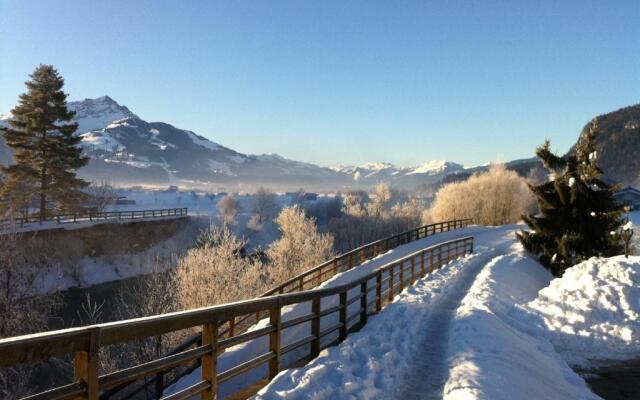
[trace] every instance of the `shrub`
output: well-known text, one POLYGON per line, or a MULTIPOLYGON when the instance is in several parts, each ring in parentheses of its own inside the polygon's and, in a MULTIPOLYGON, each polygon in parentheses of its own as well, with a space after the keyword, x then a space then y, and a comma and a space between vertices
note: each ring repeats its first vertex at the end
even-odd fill
POLYGON ((230 195, 226 195, 218 202, 217 207, 221 219, 224 223, 232 225, 235 224, 235 220, 240 208, 236 198, 230 195))
POLYGON ((500 225, 518 222, 524 214, 531 211, 535 206, 534 198, 528 188, 525 180, 519 176, 516 172, 507 170, 502 164, 494 164, 488 172, 473 175, 466 181, 447 184, 438 191, 433 205, 428 216, 435 221, 440 221, 467 218, 472 218, 475 223, 485 225, 500 225))
POLYGON ((269 190, 262 187, 260 187, 253 196, 252 201, 252 209, 256 216, 257 214, 257 222, 262 223, 269 220, 273 218, 276 212, 275 194, 269 190))
POLYGON ((333 254, 333 236, 328 234, 322 234, 317 231, 315 219, 306 217, 305 213, 298 204, 282 209, 276 220, 282 235, 280 239, 272 243, 267 252, 267 256, 273 264, 270 270, 273 282, 278 283, 284 281, 304 271, 329 259, 333 254))

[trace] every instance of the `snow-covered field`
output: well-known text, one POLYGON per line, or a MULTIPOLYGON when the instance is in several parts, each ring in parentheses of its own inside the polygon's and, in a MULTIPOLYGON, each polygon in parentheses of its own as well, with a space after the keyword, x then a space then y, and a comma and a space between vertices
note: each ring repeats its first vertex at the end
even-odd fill
MULTIPOLYGON (((593 259, 572 268, 560 279, 555 279, 540 265, 524 253, 513 234, 519 226, 512 225, 498 228, 473 227, 429 239, 437 241, 470 234, 475 236, 477 252, 426 277, 406 290, 359 332, 350 336, 339 346, 326 349, 306 366, 283 371, 256 395, 256 399, 377 399, 381 398, 422 399, 597 399, 583 380, 571 367, 586 368, 596 363, 640 357, 640 257, 601 259, 593 259)), ((221 394, 228 393, 229 388, 222 387, 221 394)))

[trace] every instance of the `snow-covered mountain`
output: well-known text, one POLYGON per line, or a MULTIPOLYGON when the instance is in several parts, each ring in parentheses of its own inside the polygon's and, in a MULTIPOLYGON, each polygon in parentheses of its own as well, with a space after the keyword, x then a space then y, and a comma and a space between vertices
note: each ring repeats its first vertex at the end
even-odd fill
POLYGON ((350 176, 353 181, 362 184, 373 184, 379 182, 388 182, 400 187, 414 187, 420 184, 437 182, 447 175, 464 171, 464 167, 459 164, 442 160, 435 160, 413 167, 399 167, 389 163, 368 163, 358 166, 344 166, 332 167, 332 170, 350 176))
MULTIPOLYGON (((81 145, 90 157, 90 163, 79 172, 83 178, 93 180, 108 180, 115 183, 128 184, 177 184, 189 185, 212 184, 231 189, 250 188, 258 184, 286 190, 303 187, 309 190, 345 190, 370 186, 379 182, 387 182, 397 187, 412 188, 420 184, 435 183, 450 174, 465 170, 461 165, 446 161, 432 161, 416 167, 403 168, 387 163, 370 163, 359 166, 327 168, 308 163, 287 159, 276 154, 251 155, 240 153, 210 140, 191 131, 180 129, 164 122, 147 122, 108 96, 69 102, 69 108, 76 112, 74 120, 79 124, 78 135, 82 137, 81 145)), ((11 151, 3 143, 0 147, 0 162, 5 163, 11 162, 11 151)), ((11 115, 0 116, 0 125, 7 126, 11 115)))

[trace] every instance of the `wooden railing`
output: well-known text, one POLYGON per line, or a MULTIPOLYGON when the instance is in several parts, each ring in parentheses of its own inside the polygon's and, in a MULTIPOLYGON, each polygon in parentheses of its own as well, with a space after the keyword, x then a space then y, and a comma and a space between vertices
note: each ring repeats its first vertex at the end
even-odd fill
POLYGON ((257 384, 263 384, 274 378, 277 373, 300 360, 289 361, 287 365, 283 365, 283 356, 307 345, 308 351, 299 358, 305 360, 316 357, 321 349, 340 342, 350 333, 366 324, 369 315, 377 313, 408 285, 452 260, 473 252, 473 237, 464 237, 431 246, 380 267, 372 273, 340 286, 276 295, 228 304, 129 320, 34 334, 0 340, 0 367, 74 354, 74 382, 30 397, 30 399, 70 399, 80 397, 95 400, 105 390, 167 370, 176 366, 198 362, 202 368, 199 382, 165 398, 170 400, 185 399, 200 394, 202 399, 214 399, 219 384, 267 364, 267 371, 257 384), (200 342, 197 347, 114 372, 101 375, 99 369, 100 349, 107 346, 200 326, 200 342), (219 372, 217 366, 218 356, 228 348, 263 337, 268 337, 268 351, 247 361, 240 362, 219 372), (269 317, 269 325, 253 330, 222 338, 219 329, 226 320, 262 312, 269 317), (310 325, 310 334, 285 345, 281 341, 283 330, 302 324, 310 325), (282 307, 311 303, 311 313, 283 320, 282 307), (338 320, 329 326, 322 326, 321 319, 338 320))
POLYGON ((0 225, 6 226, 11 225, 22 227, 32 223, 43 223, 52 222, 58 224, 64 224, 91 221, 126 220, 130 220, 146 218, 167 217, 185 216, 188 215, 188 208, 172 208, 168 209, 160 209, 128 211, 87 212, 83 213, 71 214, 47 215, 42 221, 39 216, 18 217, 11 219, 4 219, 0 220, 0 225))
MULTIPOLYGON (((349 270, 362 263, 399 246, 439 233, 467 227, 472 219, 460 219, 429 224, 408 230, 367 244, 340 255, 300 274, 273 288, 258 297, 263 297, 300 291, 315 287, 337 274, 349 270)), ((161 373, 146 381, 141 385, 124 396, 119 394, 130 385, 124 384, 107 391, 103 397, 109 398, 118 393, 118 398, 125 400, 133 397, 140 392, 150 387, 155 389, 168 386, 197 367, 195 365, 179 373, 171 380, 165 382, 165 374, 161 373)), ((258 313, 234 317, 220 324, 220 337, 230 337, 243 332, 261 319, 269 316, 258 313)), ((172 355, 179 351, 200 346, 201 335, 193 335, 178 346, 170 351, 166 355, 172 355)))

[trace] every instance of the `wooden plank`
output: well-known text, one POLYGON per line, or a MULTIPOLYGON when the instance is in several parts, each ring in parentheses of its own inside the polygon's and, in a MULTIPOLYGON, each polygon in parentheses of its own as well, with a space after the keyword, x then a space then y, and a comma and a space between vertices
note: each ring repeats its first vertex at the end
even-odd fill
POLYGON ((218 341, 218 329, 217 322, 210 322, 203 325, 202 332, 202 347, 208 347, 210 351, 203 355, 201 359, 201 380, 208 383, 208 387, 205 388, 200 392, 201 396, 201 400, 214 400, 217 395, 217 363, 218 341))
POLYGON ((376 312, 380 312, 382 308, 382 270, 378 270, 377 274, 376 275, 376 308, 376 312))
POLYGON ((274 353, 276 356, 269 360, 269 380, 273 379, 277 375, 280 370, 281 354, 281 307, 277 307, 270 310, 270 325, 275 328, 274 331, 269 334, 269 348, 270 352, 274 353))
POLYGON ((199 347, 169 356, 164 357, 142 364, 100 376, 99 381, 101 390, 107 389, 127 382, 133 381, 141 377, 150 375, 160 371, 166 370, 172 367, 193 361, 211 352, 211 346, 199 346, 199 347))
POLYGON ((179 391, 173 394, 162 398, 161 400, 185 400, 190 399, 194 396, 207 390, 210 390, 210 382, 203 380, 197 383, 179 391))
POLYGON ((219 384, 224 382, 234 377, 250 370, 258 366, 267 362, 271 359, 275 357, 275 353, 269 352, 254 358, 235 367, 229 369, 218 375, 217 380, 219 384))
POLYGON ((339 320, 341 327, 339 333, 339 342, 343 341, 346 337, 347 333, 346 329, 347 317, 347 291, 345 290, 339 294, 339 299, 341 308, 339 314, 339 320))
POLYGON ((86 384, 86 398, 89 400, 98 400, 99 394, 99 378, 98 374, 100 339, 101 333, 100 328, 96 327, 88 331, 89 337, 89 347, 84 351, 76 352, 74 358, 74 377, 76 382, 86 384))
POLYGON ((311 321, 311 335, 315 336, 315 340, 311 342, 311 357, 314 358, 318 356, 320 351, 320 316, 321 298, 317 297, 312 300, 312 313, 314 317, 311 321))
POLYGON ((243 343, 274 332, 277 328, 271 325, 266 327, 254 330, 225 339, 219 340, 218 345, 219 350, 223 350, 241 343, 243 343))
POLYGON ((361 325, 366 325, 368 316, 367 311, 367 281, 361 283, 360 289, 361 293, 361 298, 360 305, 362 310, 360 316, 360 321, 361 325))

